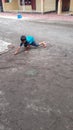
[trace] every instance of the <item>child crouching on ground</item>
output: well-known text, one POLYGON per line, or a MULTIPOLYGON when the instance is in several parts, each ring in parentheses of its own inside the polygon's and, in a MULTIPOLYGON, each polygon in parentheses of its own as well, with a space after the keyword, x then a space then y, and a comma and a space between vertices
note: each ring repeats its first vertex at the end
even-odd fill
POLYGON ((25 51, 28 51, 30 48, 30 46, 34 46, 37 47, 41 45, 44 47, 46 47, 46 43, 44 42, 36 43, 34 37, 32 36, 28 36, 22 35, 20 39, 21 41, 20 45, 16 50, 14 54, 16 54, 14 55, 18 54, 19 51, 21 46, 24 46, 25 47, 25 51))

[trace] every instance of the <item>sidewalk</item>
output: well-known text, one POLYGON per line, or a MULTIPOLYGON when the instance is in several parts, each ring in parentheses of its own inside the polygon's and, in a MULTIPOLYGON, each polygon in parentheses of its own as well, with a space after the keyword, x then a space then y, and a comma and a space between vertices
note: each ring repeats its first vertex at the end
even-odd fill
MULTIPOLYGON (((73 20, 73 16, 69 15, 70 14, 65 14, 59 15, 55 13, 41 14, 31 14, 25 13, 21 13, 19 14, 23 17, 19 19, 31 21, 45 22, 56 21, 67 22, 71 22, 72 24, 73 20)), ((0 14, 0 18, 5 18, 18 19, 18 14, 16 13, 5 13, 1 12, 0 14)))

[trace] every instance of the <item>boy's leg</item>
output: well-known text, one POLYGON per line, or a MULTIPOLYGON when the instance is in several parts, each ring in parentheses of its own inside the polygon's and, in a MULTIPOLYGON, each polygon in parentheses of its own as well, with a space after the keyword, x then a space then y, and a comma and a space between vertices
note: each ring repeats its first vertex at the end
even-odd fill
POLYGON ((34 41, 34 43, 33 41, 31 45, 37 47, 40 45, 34 41))
POLYGON ((34 42, 30 45, 35 46, 37 47, 41 45, 45 48, 46 46, 46 42, 45 41, 38 43, 34 42))

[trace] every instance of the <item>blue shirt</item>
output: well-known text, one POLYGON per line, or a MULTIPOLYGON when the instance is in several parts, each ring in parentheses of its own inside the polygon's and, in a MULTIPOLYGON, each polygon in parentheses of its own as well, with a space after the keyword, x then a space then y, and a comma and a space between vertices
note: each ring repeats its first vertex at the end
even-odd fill
POLYGON ((24 45, 26 48, 28 44, 29 45, 30 45, 35 42, 34 37, 32 36, 26 36, 26 42, 24 43, 20 43, 20 46, 24 45))
POLYGON ((31 45, 34 41, 35 43, 34 37, 32 36, 26 36, 26 41, 31 45))
POLYGON ((20 46, 24 45, 26 48, 29 44, 30 45, 38 47, 39 45, 39 44, 35 42, 35 40, 33 36, 26 36, 26 42, 24 43, 20 43, 20 46))

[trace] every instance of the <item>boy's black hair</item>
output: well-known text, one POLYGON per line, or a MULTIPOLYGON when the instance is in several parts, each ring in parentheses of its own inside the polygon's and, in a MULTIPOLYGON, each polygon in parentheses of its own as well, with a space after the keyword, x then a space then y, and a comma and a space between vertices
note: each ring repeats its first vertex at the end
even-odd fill
POLYGON ((26 40, 26 36, 24 35, 22 35, 20 39, 21 41, 25 41, 26 40))

